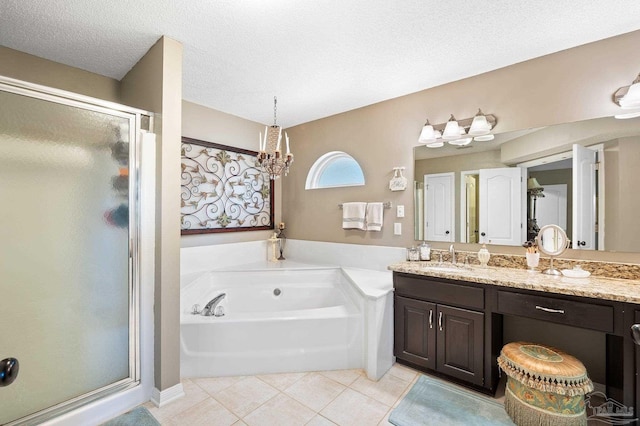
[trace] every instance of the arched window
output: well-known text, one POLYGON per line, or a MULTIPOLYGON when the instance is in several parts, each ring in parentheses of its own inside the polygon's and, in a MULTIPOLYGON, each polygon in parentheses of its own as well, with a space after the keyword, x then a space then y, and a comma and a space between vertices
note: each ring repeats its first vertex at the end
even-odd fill
POLYGON ((365 184, 364 174, 358 162, 352 157, 344 152, 338 151, 333 151, 325 154, 316 161, 311 168, 308 174, 306 182, 305 189, 313 189, 352 186, 361 186, 365 184))

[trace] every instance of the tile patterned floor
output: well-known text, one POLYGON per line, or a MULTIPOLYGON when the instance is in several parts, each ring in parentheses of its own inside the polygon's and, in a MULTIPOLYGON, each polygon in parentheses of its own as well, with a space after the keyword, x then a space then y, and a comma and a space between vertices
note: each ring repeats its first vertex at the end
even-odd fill
POLYGON ((295 426, 299 425, 318 426, 368 426, 391 425, 387 420, 391 412, 411 388, 421 373, 396 363, 378 382, 368 380, 363 370, 346 370, 234 377, 184 379, 182 383, 186 396, 161 408, 157 408, 150 401, 144 405, 162 425, 261 426, 295 426))

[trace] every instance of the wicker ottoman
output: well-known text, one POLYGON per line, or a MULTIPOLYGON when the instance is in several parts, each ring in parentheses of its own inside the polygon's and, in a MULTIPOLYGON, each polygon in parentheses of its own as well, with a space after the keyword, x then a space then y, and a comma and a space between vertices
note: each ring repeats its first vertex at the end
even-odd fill
POLYGON ((587 425, 584 396, 593 390, 593 385, 587 374, 585 367, 577 358, 551 347, 533 343, 513 342, 504 346, 498 359, 498 365, 508 376, 507 386, 505 392, 505 410, 517 426, 542 426, 587 425))

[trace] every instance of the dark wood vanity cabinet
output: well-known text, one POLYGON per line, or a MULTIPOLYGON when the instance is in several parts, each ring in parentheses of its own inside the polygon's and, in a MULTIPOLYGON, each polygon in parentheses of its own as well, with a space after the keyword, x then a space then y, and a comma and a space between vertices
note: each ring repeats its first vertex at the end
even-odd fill
MULTIPOLYGON (((593 352, 603 354, 605 366, 599 365, 608 397, 628 407, 640 407, 640 346, 635 343, 631 333, 632 324, 640 324, 640 305, 601 299, 426 276, 394 271, 394 354, 399 362, 454 380, 489 393, 494 393, 500 380, 496 359, 504 343, 504 324, 508 319, 512 325, 514 319, 527 326, 519 331, 525 340, 532 330, 547 329, 553 334, 557 324, 563 324, 566 339, 575 339, 570 328, 583 330, 582 339, 589 337, 584 332, 595 333, 598 342, 604 342, 605 347, 594 345, 593 352)), ((581 339, 575 348, 587 351, 590 342, 581 339)), ((537 332, 540 343, 554 345, 537 332)))
POLYGON ((484 384, 483 364, 484 344, 484 313, 467 307, 474 307, 479 309, 484 306, 484 289, 441 281, 401 276, 394 276, 395 291, 394 308, 395 339, 394 350, 395 358, 480 386, 484 384))

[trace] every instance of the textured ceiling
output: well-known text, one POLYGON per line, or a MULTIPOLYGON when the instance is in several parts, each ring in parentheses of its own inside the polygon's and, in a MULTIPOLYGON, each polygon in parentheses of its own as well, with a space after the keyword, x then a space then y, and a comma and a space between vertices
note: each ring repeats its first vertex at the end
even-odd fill
POLYGON ((278 95, 278 124, 288 127, 467 77, 589 42, 640 29, 640 0, 590 1, 585 0, 493 1, 452 0, 448 1, 422 0, 325 0, 319 1, 274 0, 0 0, 0 45, 118 79, 122 78, 160 36, 165 35, 184 45, 183 99, 262 123, 273 121, 272 96, 278 95))

